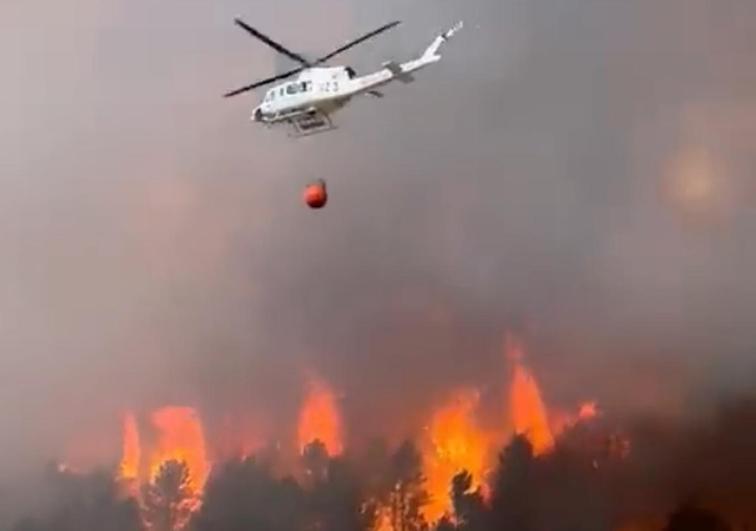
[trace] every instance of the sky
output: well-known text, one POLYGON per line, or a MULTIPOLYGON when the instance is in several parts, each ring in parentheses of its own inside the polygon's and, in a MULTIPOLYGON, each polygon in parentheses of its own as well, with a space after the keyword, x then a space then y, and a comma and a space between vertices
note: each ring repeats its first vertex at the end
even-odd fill
POLYGON ((294 2, 73 0, 65 4, 7 0, 0 5, 0 59, 4 72, 0 100, 0 294, 0 468, 13 478, 62 453, 82 459, 110 459, 117 447, 118 412, 173 403, 193 405, 212 418, 235 407, 250 411, 279 438, 291 431, 308 369, 323 375, 340 393, 348 426, 370 417, 369 430, 411 431, 422 414, 456 385, 473 384, 497 399, 505 364, 502 346, 507 330, 525 337, 529 359, 551 402, 571 404, 589 397, 620 413, 698 414, 728 394, 749 390, 755 381, 756 246, 751 245, 756 224, 756 73, 751 65, 756 48, 756 5, 741 1, 457 0, 294 2), (403 24, 340 57, 362 74, 388 60, 410 58, 460 18, 465 29, 442 49, 444 60, 419 74, 414 84, 387 87, 385 99, 361 98, 335 116, 337 131, 297 140, 249 122, 255 94, 224 100, 221 94, 287 66, 274 53, 232 24, 236 15, 305 55, 322 53, 396 18, 403 24), (319 177, 327 181, 331 201, 323 211, 309 211, 301 202, 302 186, 319 177))

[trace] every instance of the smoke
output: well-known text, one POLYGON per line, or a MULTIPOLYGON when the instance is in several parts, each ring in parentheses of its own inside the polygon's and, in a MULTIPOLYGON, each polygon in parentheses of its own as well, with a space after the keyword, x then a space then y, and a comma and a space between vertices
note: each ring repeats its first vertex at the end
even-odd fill
POLYGON ((753 185, 756 74, 752 70, 756 8, 745 2, 692 0, 624 2, 473 2, 367 3, 327 0, 315 4, 226 1, 220 4, 78 0, 64 8, 10 1, 0 7, 0 53, 5 70, 0 131, 0 239, 3 243, 0 378, 0 464, 10 482, 47 459, 65 459, 84 466, 118 459, 120 411, 176 404, 198 407, 211 426, 237 410, 254 419, 266 439, 292 441, 306 370, 315 369, 340 393, 348 444, 378 433, 397 437, 413 433, 451 388, 470 384, 482 389, 484 404, 499 400, 505 365, 501 344, 505 329, 525 336, 531 362, 550 403, 572 404, 589 396, 617 415, 700 416, 726 396, 753 386, 753 317, 756 308, 753 185), (394 18, 404 24, 343 58, 363 73, 387 58, 404 59, 460 18, 466 28, 442 50, 445 61, 421 74, 414 85, 389 87, 384 100, 361 99, 335 117, 340 130, 295 142, 249 123, 251 98, 223 101, 222 92, 275 71, 277 57, 231 24, 236 14, 301 51, 326 50, 394 18), (300 188, 314 177, 329 181, 330 204, 317 214, 300 205, 300 188))

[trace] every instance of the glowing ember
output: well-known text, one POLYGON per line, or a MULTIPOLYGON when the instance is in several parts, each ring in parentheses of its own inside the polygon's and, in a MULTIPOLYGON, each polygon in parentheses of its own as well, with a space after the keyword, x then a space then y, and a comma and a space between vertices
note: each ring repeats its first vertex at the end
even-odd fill
POLYGON ((150 480, 154 479, 162 464, 170 460, 174 460, 186 463, 189 475, 189 486, 196 495, 202 492, 209 470, 209 465, 206 454, 204 435, 202 425, 194 409, 186 407, 165 407, 152 413, 151 420, 157 436, 155 446, 150 456, 149 471, 150 480))
POLYGON ((473 488, 479 487, 485 471, 488 437, 475 425, 474 412, 478 402, 478 393, 474 391, 460 391, 452 401, 434 413, 429 427, 431 446, 423 455, 424 471, 427 478, 426 487, 431 499, 429 504, 422 509, 426 520, 432 522, 437 520, 446 512, 451 512, 450 488, 453 477, 464 469, 473 476, 473 488))
POLYGON ((540 391, 536 381, 521 361, 522 357, 522 347, 508 338, 507 345, 507 353, 513 364, 513 373, 509 396, 509 404, 511 420, 516 434, 524 434, 533 446, 534 455, 541 455, 551 450, 554 445, 554 438, 548 420, 547 410, 542 400, 540 391))
POLYGON ((325 446, 330 456, 340 455, 343 449, 341 417, 333 391, 322 380, 312 377, 308 383, 308 392, 303 406, 300 413, 298 425, 298 447, 302 452, 309 443, 319 439, 325 446))
POLYGON ((137 423, 134 413, 128 412, 123 416, 122 452, 122 456, 119 468, 119 478, 129 481, 139 479, 141 451, 137 423))

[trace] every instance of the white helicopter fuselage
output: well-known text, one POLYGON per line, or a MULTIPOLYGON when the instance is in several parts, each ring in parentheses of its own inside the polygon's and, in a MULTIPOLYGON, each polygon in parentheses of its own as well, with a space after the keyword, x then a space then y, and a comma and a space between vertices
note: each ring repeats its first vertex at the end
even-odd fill
POLYGON ((335 67, 313 67, 303 70, 295 80, 282 83, 268 90, 262 101, 253 111, 251 119, 264 124, 271 125, 282 122, 289 122, 303 115, 318 113, 327 116, 346 105, 353 96, 367 93, 380 94, 375 92, 376 89, 394 80, 409 82, 413 80, 412 73, 439 61, 442 57, 437 53, 441 45, 445 41, 461 28, 461 23, 436 38, 420 57, 403 63, 386 62, 381 70, 362 76, 356 76, 351 68, 339 66, 335 67))
POLYGON ((280 84, 268 90, 260 105, 253 110, 252 119, 259 122, 271 124, 289 119, 296 115, 316 109, 326 113, 330 113, 344 105, 354 93, 349 71, 343 67, 315 67, 303 71, 295 80, 280 84))

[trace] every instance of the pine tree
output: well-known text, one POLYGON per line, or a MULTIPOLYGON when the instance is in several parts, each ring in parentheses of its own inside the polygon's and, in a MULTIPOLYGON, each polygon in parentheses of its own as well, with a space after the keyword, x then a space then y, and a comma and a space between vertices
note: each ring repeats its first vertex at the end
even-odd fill
POLYGON ((468 471, 463 470, 452 478, 451 492, 451 496, 458 529, 466 531, 481 531, 487 528, 487 511, 483 497, 479 489, 472 489, 473 477, 468 471))
POLYGON ((144 519, 150 531, 180 531, 185 529, 196 501, 191 488, 189 471, 186 463, 172 460, 163 463, 153 481, 145 486, 143 495, 144 505, 143 511, 144 519))

